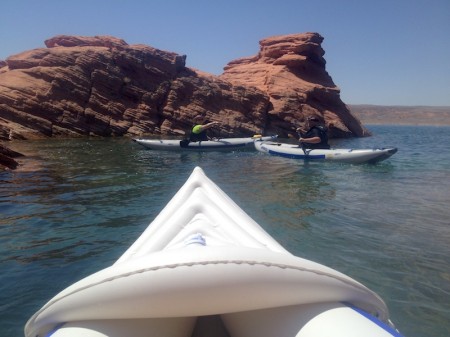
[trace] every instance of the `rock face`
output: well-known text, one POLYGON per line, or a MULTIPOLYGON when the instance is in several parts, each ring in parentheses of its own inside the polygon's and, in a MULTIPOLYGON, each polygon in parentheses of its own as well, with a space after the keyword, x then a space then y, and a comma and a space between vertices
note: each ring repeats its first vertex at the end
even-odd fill
POLYGON ((326 62, 323 56, 325 52, 321 47, 323 37, 316 33, 307 33, 272 37, 260 40, 260 51, 256 56, 239 59, 231 62, 224 68, 225 72, 219 77, 237 85, 254 86, 266 93, 270 97, 271 107, 268 112, 274 118, 271 118, 271 127, 288 130, 304 120, 305 116, 313 115, 320 116, 329 128, 331 135, 336 137, 353 135, 360 136, 368 135, 368 132, 352 114, 340 98, 340 92, 325 69, 326 62))
POLYGON ((221 76, 214 76, 185 66, 185 56, 143 45, 128 45, 125 41, 109 36, 84 37, 70 36, 57 36, 45 41, 47 48, 35 49, 11 56, 0 64, 0 140, 93 135, 102 136, 114 136, 167 135, 182 136, 190 129, 193 116, 200 114, 221 123, 218 133, 222 136, 246 136, 256 133, 275 133, 285 137, 294 130, 306 115, 314 114, 322 118, 330 128, 331 136, 363 136, 367 132, 339 98, 339 91, 325 69, 324 51, 321 47, 322 37, 314 32, 268 38, 260 41, 261 49, 258 55, 230 62, 221 76))

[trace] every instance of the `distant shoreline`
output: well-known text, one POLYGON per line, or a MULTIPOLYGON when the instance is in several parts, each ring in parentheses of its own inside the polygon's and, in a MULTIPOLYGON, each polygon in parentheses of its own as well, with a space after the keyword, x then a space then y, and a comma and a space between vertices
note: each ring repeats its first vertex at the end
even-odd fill
POLYGON ((416 106, 388 106, 366 105, 351 105, 347 105, 350 110, 363 124, 382 125, 417 125, 440 126, 450 126, 450 107, 416 106))

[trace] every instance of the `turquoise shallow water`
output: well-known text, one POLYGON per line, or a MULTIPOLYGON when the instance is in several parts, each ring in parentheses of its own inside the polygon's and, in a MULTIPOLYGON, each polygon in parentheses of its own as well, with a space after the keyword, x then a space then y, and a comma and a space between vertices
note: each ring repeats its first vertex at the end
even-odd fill
POLYGON ((400 151, 387 161, 374 165, 354 165, 299 161, 271 156, 256 152, 202 153, 177 153, 148 151, 128 139, 89 139, 16 142, 10 146, 29 155, 19 171, 0 173, 0 336, 23 336, 23 327, 28 318, 56 293, 81 278, 113 263, 140 234, 182 185, 195 166, 201 166, 208 176, 275 238, 292 253, 327 265, 351 276, 378 293, 388 304, 393 320, 405 337, 450 336, 450 172, 450 127, 370 126, 374 137, 336 141, 334 146, 358 148, 396 146, 400 151))

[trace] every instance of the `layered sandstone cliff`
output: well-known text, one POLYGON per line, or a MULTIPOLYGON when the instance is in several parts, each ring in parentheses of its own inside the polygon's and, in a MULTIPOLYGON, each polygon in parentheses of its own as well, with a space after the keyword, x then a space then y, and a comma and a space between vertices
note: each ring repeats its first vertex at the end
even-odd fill
POLYGON ((198 114, 204 114, 212 120, 222 121, 222 135, 258 133, 266 127, 265 117, 269 99, 260 89, 235 86, 218 78, 185 67, 185 56, 141 45, 128 45, 124 41, 111 37, 96 37, 92 38, 59 36, 46 41, 47 48, 33 50, 9 57, 6 61, 7 66, 0 69, 0 137, 7 139, 59 136, 97 135, 102 136, 118 135, 166 134, 181 135, 191 126, 192 118, 198 114))
POLYGON ((275 133, 286 138, 309 114, 320 116, 329 127, 331 137, 364 136, 367 132, 341 101, 339 91, 326 71, 321 44, 323 39, 318 33, 304 33, 268 38, 260 41, 260 52, 255 56, 230 62, 222 75, 216 76, 186 67, 185 56, 144 45, 129 45, 123 40, 107 36, 86 37, 72 36, 57 36, 45 41, 47 48, 39 48, 8 57, 5 61, 0 62, 0 140, 23 139, 93 135, 98 136, 120 136, 165 135, 182 136, 190 129, 193 116, 200 114, 221 123, 218 133, 222 136, 246 136, 256 133, 275 133))

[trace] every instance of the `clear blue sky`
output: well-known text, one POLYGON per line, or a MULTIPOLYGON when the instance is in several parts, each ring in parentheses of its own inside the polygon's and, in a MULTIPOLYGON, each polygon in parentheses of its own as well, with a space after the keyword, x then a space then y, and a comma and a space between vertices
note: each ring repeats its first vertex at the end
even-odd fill
POLYGON ((306 32, 318 32, 325 38, 323 45, 328 71, 337 86, 341 88, 341 99, 348 104, 412 105, 450 106, 450 0, 281 0, 277 1, 255 0, 150 0, 146 1, 120 0, 2 0, 0 6, 0 59, 30 49, 44 47, 44 40, 60 34, 92 36, 97 35, 111 35, 123 39, 130 44, 142 43, 156 48, 187 55, 187 66, 219 75, 227 63, 237 58, 254 55, 259 51, 259 40, 270 36, 306 32))

